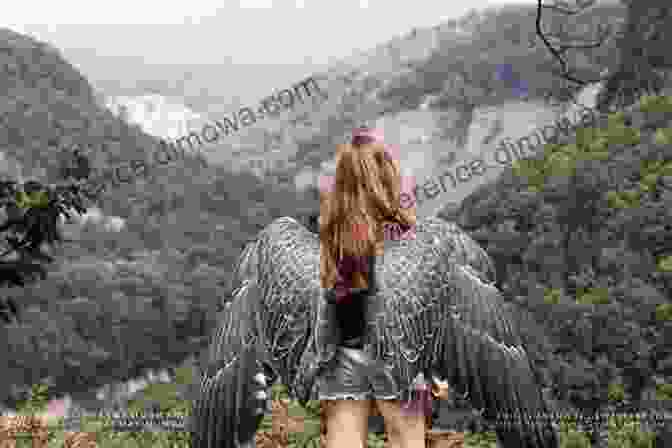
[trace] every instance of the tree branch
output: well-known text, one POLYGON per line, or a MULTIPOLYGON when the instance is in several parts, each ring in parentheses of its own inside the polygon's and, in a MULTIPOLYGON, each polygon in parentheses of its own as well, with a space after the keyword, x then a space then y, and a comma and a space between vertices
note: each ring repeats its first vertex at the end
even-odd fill
POLYGON ((558 6, 558 0, 552 5, 543 5, 541 0, 537 0, 536 33, 551 53, 554 58, 558 60, 561 66, 561 71, 558 75, 563 78, 580 86, 585 86, 589 84, 602 81, 602 79, 588 80, 582 80, 573 76, 563 55, 570 49, 587 49, 596 48, 602 46, 611 33, 611 26, 598 26, 598 36, 596 41, 587 43, 576 43, 578 42, 565 43, 559 42, 567 36, 550 36, 557 39, 554 43, 560 48, 556 48, 550 41, 542 29, 542 16, 543 8, 559 11, 568 15, 575 15, 584 11, 595 4, 595 0, 575 0, 578 7, 577 9, 570 9, 558 6))
POLYGON ((593 7, 597 0, 574 0, 577 5, 577 9, 570 9, 567 3, 561 0, 555 0, 555 3, 552 5, 542 5, 542 7, 547 9, 552 10, 568 15, 575 15, 583 11, 588 8, 593 7), (559 6, 562 2, 563 6, 559 6))

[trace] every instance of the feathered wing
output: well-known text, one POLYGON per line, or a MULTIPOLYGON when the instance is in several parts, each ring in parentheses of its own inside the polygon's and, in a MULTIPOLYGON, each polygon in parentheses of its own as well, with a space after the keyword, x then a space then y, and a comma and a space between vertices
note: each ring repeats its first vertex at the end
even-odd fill
POLYGON ((287 385, 294 385, 314 324, 319 293, 319 238, 292 218, 280 218, 270 224, 260 232, 254 240, 248 243, 240 256, 234 273, 232 297, 221 313, 220 323, 211 340, 207 367, 201 377, 199 398, 194 401, 191 427, 193 448, 239 448, 243 446, 254 446, 254 436, 259 422, 249 401, 253 399, 252 377, 264 367, 269 368, 287 385))
MULTIPOLYGON (((468 392, 473 407, 485 410, 486 417, 516 414, 525 417, 525 421, 496 429, 504 448, 557 448, 558 440, 553 428, 533 418, 547 411, 529 361, 500 294, 492 284, 495 272, 492 261, 478 244, 456 226, 436 218, 429 218, 418 222, 414 240, 396 242, 386 249, 379 278, 379 291, 371 301, 366 350, 389 367, 401 390, 409 391, 413 379, 421 372, 438 374, 460 392, 468 392)), ((292 218, 282 218, 273 222, 248 244, 240 257, 234 277, 233 297, 224 310, 210 346, 209 364, 201 379, 200 396, 195 402, 191 428, 193 448, 239 448, 253 440, 258 423, 251 406, 253 375, 261 370, 260 362, 274 370, 295 397, 305 399, 309 393, 316 365, 330 356, 329 332, 323 321, 325 307, 319 299, 319 238, 292 218)))
POLYGON ((406 241, 386 249, 381 288, 376 301, 378 307, 370 320, 369 349, 392 369, 402 388, 406 390, 419 372, 435 372, 461 393, 467 393, 472 406, 485 411, 484 416, 489 419, 517 414, 523 417, 523 421, 495 430, 504 448, 554 448, 558 446, 557 436, 549 422, 543 423, 539 416, 548 413, 530 362, 500 293, 494 286, 494 265, 481 247, 456 225, 434 218, 418 221, 415 240, 406 241))

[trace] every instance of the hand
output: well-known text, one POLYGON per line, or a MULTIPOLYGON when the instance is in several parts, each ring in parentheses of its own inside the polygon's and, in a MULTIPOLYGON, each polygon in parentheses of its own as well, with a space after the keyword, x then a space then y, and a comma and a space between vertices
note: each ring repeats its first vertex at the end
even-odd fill
POLYGON ((449 388, 448 383, 444 382, 434 382, 432 385, 432 394, 434 398, 441 400, 445 400, 449 399, 450 394, 449 393, 449 388))
POLYGON ((258 372, 253 379, 253 407, 255 416, 258 418, 260 423, 266 412, 271 410, 271 397, 270 388, 267 383, 267 376, 262 372, 258 372))
POLYGON ((267 411, 271 409, 270 399, 271 395, 268 386, 268 377, 263 371, 263 366, 259 365, 261 370, 254 375, 252 383, 249 409, 251 410, 252 420, 247 420, 244 424, 239 427, 239 444, 240 448, 254 448, 256 445, 256 433, 267 411))

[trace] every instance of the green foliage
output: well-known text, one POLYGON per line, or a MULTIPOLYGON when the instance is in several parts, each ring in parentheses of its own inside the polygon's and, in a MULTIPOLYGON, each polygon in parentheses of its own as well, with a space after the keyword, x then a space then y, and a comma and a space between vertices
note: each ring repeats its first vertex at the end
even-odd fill
POLYGON ((613 126, 622 125, 625 123, 625 119, 626 117, 624 112, 622 111, 616 111, 616 112, 608 114, 607 118, 608 122, 608 128, 613 126))
POLYGON ((664 170, 669 169, 669 164, 659 160, 652 161, 648 160, 642 163, 642 167, 640 171, 640 177, 639 188, 642 193, 648 193, 653 191, 658 180, 664 170))
POLYGON ((171 383, 160 383, 150 384, 138 394, 136 399, 129 401, 128 407, 131 412, 142 412, 150 404, 158 404, 161 412, 168 413, 174 413, 177 415, 185 415, 191 413, 191 407, 189 401, 183 400, 180 391, 185 388, 194 384, 197 380, 194 374, 194 369, 190 366, 183 366, 175 369, 175 381, 171 383))
MULTIPOLYGON (((514 172, 517 176, 527 178, 528 190, 532 192, 540 192, 543 188, 548 172, 545 159, 541 160, 537 159, 522 159, 513 163, 513 168, 514 172)), ((555 145, 546 145, 547 148, 551 148, 555 145)), ((548 149, 549 151, 553 151, 552 149, 548 149)))
POLYGON ((569 428, 562 432, 561 431, 560 444, 560 448, 591 448, 591 444, 590 439, 586 433, 573 429, 569 428))
POLYGON ((497 440, 495 432, 465 432, 464 438, 465 442, 465 446, 476 448, 492 448, 496 447, 496 442, 497 440))
POLYGON ((610 383, 608 389, 608 399, 613 402, 622 402, 625 398, 625 392, 624 388, 622 384, 614 383, 610 383))
POLYGON ((562 296, 562 290, 558 289, 547 288, 544 293, 544 302, 551 305, 556 305, 559 303, 560 299, 562 296))
POLYGON ((577 421, 576 416, 568 414, 562 414, 557 422, 559 426, 561 434, 565 434, 573 431, 577 431, 577 421))
MULTIPOLYGON (((577 291, 576 302, 582 304, 589 304, 598 305, 610 303, 608 288, 594 287, 592 288, 581 288, 577 291)), ((561 289, 546 288, 544 292, 544 302, 547 304, 554 305, 558 305, 563 294, 561 289)))
MULTIPOLYGON (((562 144, 545 144, 542 158, 521 159, 513 163, 513 168, 515 175, 526 178, 529 192, 543 192, 548 176, 567 177, 574 175, 576 171, 577 161, 605 161, 609 159, 609 145, 614 144, 621 144, 634 145, 640 143, 641 135, 639 131, 625 125, 622 114, 613 114, 609 116, 607 129, 589 128, 578 128, 576 132, 575 143, 562 144)), ((631 202, 614 197, 611 201, 615 207, 622 208, 631 202)))
POLYGON ((590 288, 578 296, 576 299, 577 303, 598 305, 607 304, 611 302, 609 298, 609 293, 607 288, 590 288))
POLYGON ((385 440, 383 435, 369 432, 367 440, 367 448, 384 448, 385 446, 385 440))
POLYGON ((611 191, 607 192, 607 198, 609 206, 615 209, 619 209, 636 208, 640 206, 641 190, 625 190, 620 192, 615 191, 611 191))
POLYGON ((645 95, 641 97, 639 103, 639 107, 640 111, 645 112, 659 112, 663 113, 668 112, 672 112, 672 96, 655 96, 645 95))
POLYGON ((24 191, 18 191, 15 196, 16 205, 20 208, 46 208, 49 203, 49 194, 45 191, 40 191, 28 193, 24 191))
POLYGON ((193 382, 198 380, 194 372, 194 368, 191 366, 182 366, 175 369, 175 383, 181 385, 188 385, 193 383, 193 382))
POLYGON ((637 185, 637 188, 618 192, 616 191, 608 191, 607 197, 610 207, 618 209, 633 208, 637 208, 641 206, 641 200, 646 194, 654 191, 661 177, 672 175, 672 161, 654 160, 646 160, 641 163, 641 168, 639 174, 640 180, 637 185))
POLYGON ((618 144, 634 146, 641 142, 641 134, 639 130, 628 126, 624 123, 612 124, 614 122, 609 122, 606 130, 600 135, 605 135, 609 144, 613 143, 618 144))
POLYGON ((275 383, 271 388, 271 392, 272 400, 288 399, 288 389, 285 385, 280 383, 275 383))
MULTIPOLYGON (((98 436, 99 446, 107 448, 138 447, 168 447, 181 446, 188 447, 190 442, 190 434, 185 431, 165 431, 159 432, 139 431, 117 431, 113 429, 111 417, 100 418, 84 417, 81 427, 81 432, 96 432, 98 436)), ((166 415, 181 416, 189 416, 191 409, 191 402, 187 400, 181 400, 172 404, 162 401, 159 397, 158 401, 162 403, 161 412, 166 415)), ((140 414, 144 412, 141 406, 129 406, 128 413, 133 414, 140 414)))
MULTIPOLYGON (((670 193, 667 176, 672 176, 672 163, 668 149, 639 138, 644 131, 661 125, 657 118, 633 110, 610 115, 600 129, 577 129, 575 140, 566 144, 545 145, 543 156, 514 164, 514 173, 522 177, 523 182, 513 182, 506 176, 465 199, 462 208, 450 215, 485 248, 505 280, 507 296, 516 297, 522 312, 532 315, 519 324, 530 352, 547 360, 548 367, 540 367, 549 383, 561 388, 574 406, 580 407, 589 398, 605 406, 626 397, 620 386, 612 384, 625 369, 633 370, 644 378, 661 377, 670 382, 661 362, 654 368, 632 366, 632 359, 641 356, 651 360, 651 353, 666 353, 667 323, 672 320, 672 304, 668 303, 672 286, 668 272, 672 272, 672 261, 669 246, 672 230, 669 225, 670 193), (550 175, 570 171, 575 175, 570 183, 548 182, 550 175), (585 267, 593 273, 579 282, 579 274, 585 267), (554 307, 538 306, 539 291, 543 291, 543 302, 554 307), (593 153, 608 152, 610 158, 604 163, 604 153, 593 159, 593 153), (520 184, 543 194, 529 194, 520 184), (564 299, 573 290, 576 301, 564 299), (587 160, 601 160, 597 163, 581 163, 587 160), (540 342, 539 333, 549 338, 540 342), (602 306, 585 306, 581 304, 606 304, 602 306)), ((562 443, 588 446, 584 436, 567 430, 562 443)))
MULTIPOLYGON (((188 432, 149 432, 113 431, 111 417, 95 418, 86 416, 82 418, 80 431, 96 433, 98 444, 101 448, 160 448, 189 447, 190 439, 188 432)), ((654 434, 641 431, 634 417, 609 417, 609 448, 651 448, 654 434)), ((319 401, 310 402, 305 410, 294 400, 290 400, 288 410, 290 416, 304 418, 305 431, 298 433, 290 433, 288 448, 319 448, 320 422, 319 410, 320 406, 319 401)), ((560 448, 590 448, 589 435, 577 430, 576 417, 567 415, 560 418, 560 448)), ((37 384, 32 387, 30 398, 18 408, 23 413, 28 412, 32 413, 43 412, 47 399, 47 385, 37 384)), ((496 434, 493 432, 465 432, 465 448, 496 448, 496 434)), ((55 448, 62 446, 65 435, 63 431, 51 428, 48 448, 55 448)), ((385 435, 369 433, 367 448, 383 448, 385 444, 385 435)), ((624 399, 623 385, 612 383, 609 387, 610 400, 617 401, 624 399)), ((187 415, 180 410, 190 408, 190 402, 186 400, 173 408, 167 408, 163 411, 169 415, 187 415)), ((271 387, 274 400, 286 397, 287 388, 279 383, 271 387)), ((658 387, 660 399, 672 399, 672 385, 666 384, 658 387)), ((266 415, 258 431, 270 432, 272 428, 272 416, 266 415)), ((178 381, 183 382, 189 379, 190 374, 184 369, 178 381)))
POLYGON ((672 400, 672 384, 661 384, 656 386, 656 393, 657 399, 662 400, 672 400))
POLYGON ((664 272, 672 272, 672 256, 665 256, 660 258, 657 264, 657 267, 659 271, 664 272))
POLYGON ((641 431, 639 423, 635 417, 627 416, 611 416, 608 421, 609 438, 608 443, 608 448, 653 448, 653 442, 655 438, 655 434, 651 432, 647 432, 641 431))
POLYGON ((656 309, 656 319, 660 321, 672 321, 672 303, 665 303, 657 306, 656 309))
POLYGON ((17 413, 34 415, 46 411, 46 406, 49 400, 48 393, 48 386, 45 384, 34 384, 31 388, 26 399, 17 404, 17 413))
POLYGON ((661 145, 667 145, 672 144, 672 128, 660 128, 656 130, 655 137, 655 143, 661 145))
POLYGON ((167 384, 157 383, 148 385, 142 392, 142 394, 140 398, 130 401, 128 405, 129 411, 134 412, 142 412, 146 407, 148 403, 154 403, 158 404, 162 412, 172 409, 184 402, 180 398, 176 390, 175 384, 173 383, 167 384))
POLYGON ((313 417, 320 418, 321 404, 319 400, 309 400, 304 407, 305 413, 311 417, 313 417))

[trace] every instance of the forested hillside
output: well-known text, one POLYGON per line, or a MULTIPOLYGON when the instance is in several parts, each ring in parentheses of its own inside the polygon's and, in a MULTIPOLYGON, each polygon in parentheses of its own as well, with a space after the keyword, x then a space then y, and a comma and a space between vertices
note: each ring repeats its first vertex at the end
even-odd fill
MULTIPOLYGON (((330 99, 308 114, 291 118, 285 125, 292 133, 296 127, 298 151, 294 158, 302 165, 316 166, 333 157, 332 147, 355 125, 373 120, 382 114, 393 115, 398 112, 418 109, 425 102, 432 111, 455 110, 460 116, 453 129, 446 128, 444 138, 464 143, 476 107, 501 104, 518 97, 506 82, 497 79, 497 67, 501 64, 510 64, 516 68, 518 76, 526 81, 529 87, 528 100, 543 99, 557 103, 559 98, 566 101, 569 93, 575 92, 580 86, 568 83, 557 76, 556 61, 535 33, 536 8, 531 4, 494 7, 436 26, 437 45, 429 51, 403 52, 397 48, 403 46, 393 42, 377 47, 354 59, 357 64, 340 66, 319 79, 320 85, 344 83, 343 93, 330 95, 330 99)), ((618 4, 597 4, 579 17, 569 18, 551 10, 544 12, 544 28, 580 37, 593 36, 597 24, 618 26, 625 21, 625 8, 618 4)), ((603 69, 617 65, 616 36, 597 48, 579 48, 566 54, 567 63, 588 79, 597 77, 603 69)))
POLYGON ((159 143, 136 127, 129 126, 99 106, 87 81, 54 49, 4 28, 0 33, 0 146, 6 158, 18 162, 24 177, 57 182, 62 161, 76 145, 83 148, 93 163, 94 177, 124 161, 146 160, 148 173, 127 184, 107 183, 107 189, 93 205, 100 206, 104 213, 125 218, 127 226, 118 233, 91 222, 75 228, 70 236, 75 241, 54 252, 56 260, 47 279, 26 289, 6 289, 1 294, 14 297, 20 309, 20 321, 1 328, 0 399, 12 405, 30 385, 39 382, 50 383, 55 394, 86 389, 137 375, 144 368, 174 363, 204 347, 212 327, 217 304, 223 299, 229 270, 243 242, 273 218, 299 209, 296 195, 262 183, 250 174, 231 175, 222 168, 203 169, 200 162, 190 155, 162 167, 151 158, 159 143))
POLYGON ((543 342, 527 338, 546 385, 551 387, 555 398, 582 408, 604 406, 611 400, 646 408, 670 402, 672 389, 672 196, 672 97, 645 98, 641 103, 624 112, 601 117, 593 128, 580 128, 575 137, 547 145, 542 153, 507 170, 497 182, 481 189, 465 201, 458 210, 445 211, 442 216, 457 222, 485 247, 497 264, 499 284, 509 300, 524 310, 522 322, 543 328, 547 339, 543 342), (626 394, 616 400, 620 389, 626 394))

